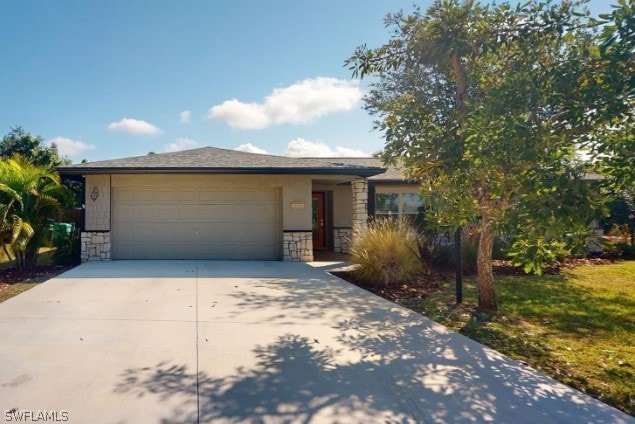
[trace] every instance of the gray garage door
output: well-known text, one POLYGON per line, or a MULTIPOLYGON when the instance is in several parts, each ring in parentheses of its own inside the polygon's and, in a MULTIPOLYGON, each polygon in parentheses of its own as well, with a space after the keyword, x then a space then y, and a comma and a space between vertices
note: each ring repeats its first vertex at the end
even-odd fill
POLYGON ((279 196, 277 190, 263 191, 173 190, 164 190, 157 188, 113 188, 112 249, 114 259, 243 259, 276 260, 280 257, 281 235, 279 196))

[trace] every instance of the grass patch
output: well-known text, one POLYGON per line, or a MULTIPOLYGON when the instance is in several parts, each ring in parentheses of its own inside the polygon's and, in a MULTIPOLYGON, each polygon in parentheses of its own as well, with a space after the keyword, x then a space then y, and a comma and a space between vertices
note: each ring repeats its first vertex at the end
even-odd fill
POLYGON ((399 303, 421 313, 457 331, 515 359, 523 361, 535 368, 565 383, 635 416, 635 261, 628 261, 609 265, 581 266, 559 275, 527 276, 497 276, 497 290, 500 313, 490 320, 479 320, 473 315, 476 299, 475 280, 467 279, 464 289, 464 304, 458 307, 454 306, 454 284, 451 280, 426 299, 401 299, 399 303))
POLYGON ((8 285, 0 285, 0 304, 6 300, 15 296, 36 286, 41 282, 27 282, 25 283, 19 283, 8 285))

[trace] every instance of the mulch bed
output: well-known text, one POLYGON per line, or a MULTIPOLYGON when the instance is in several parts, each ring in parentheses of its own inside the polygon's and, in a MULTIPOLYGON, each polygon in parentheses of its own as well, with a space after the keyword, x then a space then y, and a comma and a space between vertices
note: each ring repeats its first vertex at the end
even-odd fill
POLYGON ((439 288, 441 284, 451 278, 451 275, 443 273, 433 273, 428 275, 423 278, 400 285, 390 286, 373 286, 364 281, 357 279, 354 273, 350 271, 343 271, 341 272, 332 272, 332 274, 377 295, 393 302, 405 298, 415 298, 419 299, 424 298, 430 295, 439 288))
POLYGON ((45 281, 58 275, 74 267, 74 265, 40 265, 28 270, 13 268, 0 269, 0 288, 18 283, 41 282, 45 281))

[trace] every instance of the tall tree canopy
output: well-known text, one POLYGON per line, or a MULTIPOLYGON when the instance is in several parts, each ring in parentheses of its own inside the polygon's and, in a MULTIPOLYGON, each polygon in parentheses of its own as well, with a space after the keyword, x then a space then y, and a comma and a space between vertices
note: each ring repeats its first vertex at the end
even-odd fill
POLYGON ((48 146, 44 143, 44 139, 40 136, 34 136, 20 127, 12 127, 7 135, 5 135, 0 142, 0 158, 9 158, 17 154, 33 162, 33 164, 41 166, 56 166, 70 164, 69 159, 61 158, 58 153, 57 147, 54 143, 48 146))
POLYGON ((612 14, 600 15, 599 24, 604 24, 600 37, 600 47, 602 62, 603 77, 605 81, 605 89, 602 95, 602 107, 593 112, 604 118, 605 124, 591 134, 590 141, 598 155, 599 168, 608 178, 614 190, 632 190, 635 186, 635 125, 635 0, 619 0, 618 4, 614 6, 612 14))
POLYGON ((393 30, 391 39, 379 48, 358 47, 347 62, 354 76, 378 76, 365 100, 366 109, 376 117, 376 127, 384 133, 386 141, 383 158, 386 163, 401 162, 408 178, 421 181, 422 192, 430 207, 429 219, 456 226, 476 221, 480 234, 477 259, 478 310, 490 313, 498 311, 491 264, 494 234, 512 229, 518 237, 516 262, 525 265, 526 270, 539 270, 542 261, 548 260, 555 247, 563 248, 563 234, 586 233, 590 221, 601 214, 602 207, 584 180, 585 165, 578 160, 577 151, 585 135, 598 126, 597 103, 605 89, 600 50, 586 14, 577 9, 577 5, 567 1, 557 4, 531 2, 513 7, 507 3, 484 7, 474 1, 438 0, 423 14, 419 9, 409 15, 400 12, 386 17, 386 25, 393 30))

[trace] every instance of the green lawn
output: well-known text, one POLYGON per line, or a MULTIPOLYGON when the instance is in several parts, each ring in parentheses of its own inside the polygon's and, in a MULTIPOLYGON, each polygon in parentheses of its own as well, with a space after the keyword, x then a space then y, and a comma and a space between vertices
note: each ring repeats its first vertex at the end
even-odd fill
POLYGON ((525 276, 502 276, 497 278, 497 290, 500 312, 494 319, 481 323, 472 316, 475 299, 474 280, 467 279, 465 286, 464 305, 454 308, 454 282, 448 282, 437 292, 427 299, 403 299, 400 303, 509 356, 527 363, 531 366, 565 383, 594 396, 630 414, 635 416, 635 261, 606 265, 580 266, 561 275, 525 276))

